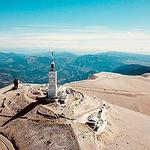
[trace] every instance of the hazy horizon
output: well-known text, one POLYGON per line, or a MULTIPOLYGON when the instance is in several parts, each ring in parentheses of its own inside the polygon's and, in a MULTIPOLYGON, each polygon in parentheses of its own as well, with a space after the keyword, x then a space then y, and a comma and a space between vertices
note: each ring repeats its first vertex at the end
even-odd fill
POLYGON ((78 55, 83 55, 92 54, 90 55, 94 54, 93 55, 101 53, 113 52, 114 53, 124 53, 133 54, 146 55, 150 55, 150 52, 144 52, 128 51, 110 50, 101 50, 97 51, 99 50, 95 51, 89 50, 84 51, 76 50, 68 50, 58 49, 60 50, 56 49, 48 49, 50 50, 46 49, 17 49, 19 50, 15 49, 10 50, 12 49, 7 50, 9 49, 5 50, 7 49, 4 50, 0 49, 0 53, 10 53, 23 54, 32 55, 41 54, 52 53, 50 52, 59 53, 70 53, 78 55))
POLYGON ((0 9, 0 49, 5 50, 12 50, 20 49, 21 51, 26 50, 37 51, 40 49, 47 51, 47 49, 64 50, 69 50, 72 52, 82 52, 80 53, 107 51, 120 51, 137 53, 148 54, 150 53, 150 23, 149 19, 150 9, 150 1, 140 0, 135 0, 131 2, 130 0, 119 0, 121 1, 113 0, 108 1, 106 0, 85 0, 44 0, 46 1, 40 0, 21 0, 14 0, 12 1, 6 0, 1 2, 0 9))

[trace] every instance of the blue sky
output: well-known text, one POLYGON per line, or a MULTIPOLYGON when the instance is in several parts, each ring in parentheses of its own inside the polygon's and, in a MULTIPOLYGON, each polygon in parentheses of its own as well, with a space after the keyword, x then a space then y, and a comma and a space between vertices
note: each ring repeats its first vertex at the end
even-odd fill
POLYGON ((112 50, 137 51, 150 52, 150 15, 150 0, 0 0, 0 49, 11 48, 24 48, 28 49, 35 48, 47 48, 62 49, 85 50, 112 50))

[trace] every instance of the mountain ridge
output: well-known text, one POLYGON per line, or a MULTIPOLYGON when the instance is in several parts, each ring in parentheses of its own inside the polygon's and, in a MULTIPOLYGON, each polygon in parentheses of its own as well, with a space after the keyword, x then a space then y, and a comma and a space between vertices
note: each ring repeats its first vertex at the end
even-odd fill
MULTIPOLYGON (((109 72, 115 72, 125 74, 129 74, 131 71, 130 75, 136 75, 146 73, 150 71, 146 68, 150 66, 150 55, 128 54, 129 53, 109 52, 96 54, 78 55, 67 52, 62 52, 64 53, 56 53, 55 55, 56 65, 57 67, 59 84, 62 84, 70 82, 75 81, 86 79, 92 75, 93 74, 104 71, 109 72), (136 69, 138 67, 141 69, 136 69)), ((28 55, 12 53, 0 53, 0 87, 4 87, 6 85, 10 84, 14 78, 18 78, 22 81, 24 82, 39 83, 47 83, 48 81, 48 74, 50 62, 50 53, 46 55, 28 55)))

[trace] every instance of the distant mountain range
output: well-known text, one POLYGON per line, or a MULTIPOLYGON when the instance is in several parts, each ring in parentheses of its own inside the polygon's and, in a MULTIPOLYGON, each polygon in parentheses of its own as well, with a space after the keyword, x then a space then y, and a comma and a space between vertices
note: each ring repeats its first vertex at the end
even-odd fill
POLYGON ((128 75, 140 75, 146 73, 150 73, 150 66, 146 66, 135 64, 128 64, 130 65, 126 65, 120 66, 113 71, 116 73, 118 73, 128 75))
MULTIPOLYGON (((62 52, 64 53, 57 53, 55 56, 57 64, 57 65, 59 84, 80 80, 86 79, 93 74, 99 72, 103 71, 108 72, 113 72, 130 75, 140 75, 144 73, 149 73, 150 71, 150 55, 145 55, 125 53, 115 52, 111 52, 101 53, 93 55, 89 54, 90 55, 78 55, 66 52, 62 52)), ((13 81, 14 78, 18 78, 24 82, 37 83, 47 83, 48 81, 48 73, 50 68, 51 54, 49 53, 41 55, 36 55, 34 56, 21 54, 9 53, 0 53, 0 87, 2 87, 9 84, 13 81)))

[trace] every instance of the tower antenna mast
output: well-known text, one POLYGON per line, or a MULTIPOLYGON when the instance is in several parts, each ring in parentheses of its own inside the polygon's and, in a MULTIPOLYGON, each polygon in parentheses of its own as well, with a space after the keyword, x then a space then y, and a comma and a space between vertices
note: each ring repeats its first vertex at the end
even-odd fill
POLYGON ((54 53, 52 51, 52 60, 54 60, 54 53))

